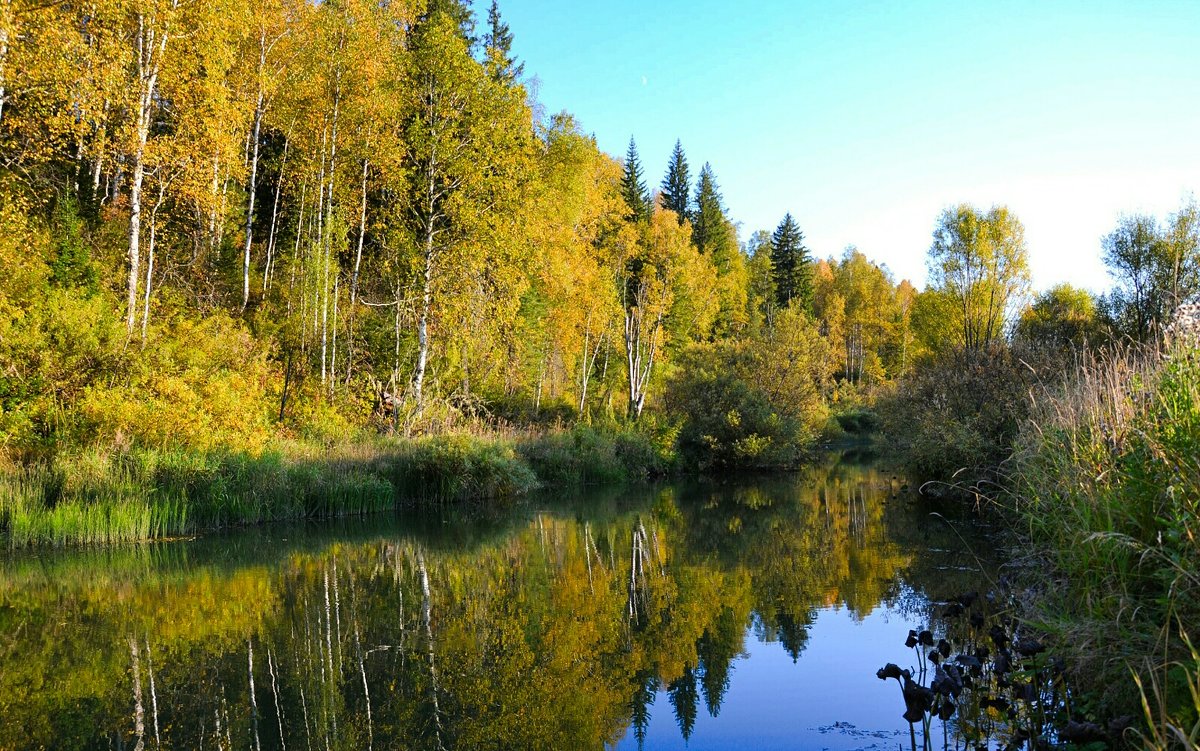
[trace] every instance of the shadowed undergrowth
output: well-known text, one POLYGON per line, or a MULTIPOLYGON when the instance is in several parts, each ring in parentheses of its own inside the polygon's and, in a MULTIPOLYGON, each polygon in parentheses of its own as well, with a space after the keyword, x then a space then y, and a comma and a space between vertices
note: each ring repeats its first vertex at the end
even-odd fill
POLYGON ((458 435, 358 443, 326 449, 308 444, 286 443, 257 455, 140 449, 111 454, 93 450, 60 455, 51 461, 0 473, 0 534, 9 547, 121 543, 173 537, 232 526, 295 518, 328 518, 381 511, 412 504, 476 501, 502 505, 542 484, 563 485, 641 479, 665 473, 667 461, 647 437, 632 431, 608 433, 581 427, 570 431, 520 439, 458 435))

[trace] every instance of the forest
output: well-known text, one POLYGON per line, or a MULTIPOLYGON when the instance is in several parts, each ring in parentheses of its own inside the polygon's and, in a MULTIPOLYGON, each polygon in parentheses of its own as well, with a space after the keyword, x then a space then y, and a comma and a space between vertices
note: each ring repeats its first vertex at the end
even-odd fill
POLYGON ((523 85, 509 30, 494 3, 480 24, 468 8, 453 2, 423 7, 394 3, 152 4, 7 5, 3 59, 3 316, 0 433, 6 463, 27 473, 47 470, 56 496, 120 496, 77 467, 161 488, 173 478, 268 454, 282 462, 369 445, 392 455, 420 444, 436 455, 507 450, 514 437, 535 440, 579 425, 623 455, 638 474, 657 473, 678 462, 697 468, 790 466, 873 386, 900 377, 933 342, 921 335, 921 293, 851 248, 839 259, 815 260, 793 216, 741 246, 711 164, 696 172, 678 143, 656 187, 632 140, 622 160, 603 153, 566 112, 547 116, 523 85))
MULTIPOLYGON (((461 0, 366 1, 0 0, 0 534, 9 548, 140 541, 275 519, 329 517, 393 508, 399 497, 504 503, 535 487, 799 466, 823 445, 877 435, 931 493, 993 508, 1005 518, 1046 581, 1064 582, 1042 598, 1041 618, 1080 648, 1079 662, 1130 703, 1130 660, 1175 688, 1189 683, 1186 625, 1200 619, 1200 371, 1194 342, 1200 282, 1200 207, 1188 198, 1170 216, 1122 215, 1096 244, 1114 283, 1100 294, 1066 284, 1034 291, 1022 221, 1004 206, 952 205, 930 220, 927 281, 901 280, 853 246, 824 259, 806 245, 801 205, 772 228, 744 228, 724 205, 716 166, 683 150, 643 158, 634 135, 624 156, 607 155, 569 113, 548 113, 536 98, 497 2, 477 13, 461 0)), ((1196 716, 1163 700, 1158 718, 1196 716)))

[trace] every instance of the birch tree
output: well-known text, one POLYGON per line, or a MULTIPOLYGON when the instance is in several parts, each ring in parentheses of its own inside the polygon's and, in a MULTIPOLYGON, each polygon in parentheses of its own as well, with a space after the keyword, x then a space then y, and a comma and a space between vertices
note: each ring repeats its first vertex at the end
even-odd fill
POLYGON ((282 81, 286 63, 286 54, 279 43, 291 32, 290 22, 297 14, 283 2, 258 3, 250 18, 252 25, 250 55, 253 60, 253 109, 250 128, 250 157, 248 171, 243 259, 242 310, 248 305, 250 294, 251 255, 261 140, 264 118, 282 81))
POLYGON ((159 79, 178 10, 179 0, 146 0, 135 9, 136 27, 134 42, 136 61, 134 72, 134 118, 129 157, 131 168, 128 256, 129 269, 126 324, 128 333, 132 335, 136 320, 139 284, 141 223, 142 219, 142 195, 145 172, 145 153, 157 97, 159 79))
POLYGON ((661 359, 669 331, 685 341, 690 335, 703 334, 710 325, 718 303, 712 292, 717 284, 715 270, 707 259, 701 258, 690 241, 690 230, 686 225, 680 226, 673 213, 656 207, 649 222, 623 228, 621 246, 628 253, 619 268, 624 316, 623 334, 628 391, 628 414, 634 420, 642 415, 657 364, 661 359))
POLYGON ((418 26, 412 42, 412 113, 406 132, 410 158, 409 235, 415 248, 415 278, 417 355, 412 380, 412 393, 419 410, 423 403, 432 342, 439 311, 439 294, 450 294, 469 274, 464 272, 487 257, 468 257, 467 248, 471 246, 484 255, 491 251, 487 238, 493 234, 495 220, 517 205, 528 167, 532 123, 521 89, 492 81, 470 55, 451 18, 437 12, 418 26))
POLYGON ((940 218, 928 256, 931 287, 948 295, 955 303, 955 326, 960 344, 968 353, 984 350, 1002 335, 1031 283, 1023 225, 1006 207, 996 206, 985 213, 967 204, 945 209, 940 218))

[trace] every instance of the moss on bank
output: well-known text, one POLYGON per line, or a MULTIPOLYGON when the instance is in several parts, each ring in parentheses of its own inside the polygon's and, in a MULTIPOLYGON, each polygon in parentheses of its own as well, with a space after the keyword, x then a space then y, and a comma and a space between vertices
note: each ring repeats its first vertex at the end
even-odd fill
POLYGON ((580 426, 566 431, 523 437, 452 435, 407 440, 382 438, 326 448, 310 443, 283 442, 259 454, 132 449, 124 452, 79 451, 61 454, 51 461, 0 472, 0 537, 8 547, 122 543, 180 536, 232 526, 295 518, 327 518, 381 511, 405 505, 470 501, 503 504, 541 485, 561 486, 645 479, 667 473, 673 456, 658 447, 651 436, 634 430, 599 430, 580 426))

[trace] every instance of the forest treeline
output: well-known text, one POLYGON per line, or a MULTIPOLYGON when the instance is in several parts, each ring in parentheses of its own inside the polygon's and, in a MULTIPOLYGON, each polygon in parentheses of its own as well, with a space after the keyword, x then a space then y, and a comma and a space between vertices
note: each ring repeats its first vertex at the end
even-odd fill
POLYGON ((0 283, 0 444, 10 461, 40 460, 79 445, 261 450, 280 434, 333 441, 362 429, 413 435, 469 425, 638 420, 649 407, 659 424, 683 425, 687 411, 668 414, 667 389, 684 399, 718 399, 719 414, 746 413, 745 423, 683 428, 703 462, 777 463, 824 428, 827 402, 864 381, 894 378, 910 366, 920 344, 910 331, 916 290, 852 250, 843 259, 815 262, 792 215, 742 249, 710 164, 694 175, 681 145, 675 147, 659 189, 650 184, 633 141, 623 161, 603 153, 568 114, 546 116, 522 83, 508 28, 493 2, 485 21, 454 0, 422 4, 356 2, 181 3, 115 0, 96 4, 7 2, 0 46, 0 257, 6 272, 0 283))
MULTIPOLYGON (((568 114, 546 116, 523 85, 510 31, 494 2, 483 19, 455 0, 416 4, 270 2, 257 4, 111 1, 98 3, 6 3, 0 42, 0 251, 6 273, 0 283, 0 441, 9 460, 39 459, 79 444, 260 450, 281 432, 329 440, 365 428, 411 434, 474 423, 637 419, 650 404, 700 464, 774 463, 827 428, 828 411, 861 402, 863 389, 903 377, 921 360, 952 349, 980 350, 1009 337, 1030 288, 1022 227, 1008 211, 955 207, 938 219, 929 284, 923 293, 851 248, 838 259, 815 260, 793 215, 741 245, 709 163, 696 176, 678 142, 655 189, 632 140, 623 161, 603 153, 568 114)), ((1098 303, 1080 289, 1057 287, 1036 300, 1015 327, 1019 337, 1098 342, 1113 325, 1143 339, 1197 275, 1186 263, 1166 280, 1162 262, 1195 237, 1195 209, 1187 206, 1163 227, 1142 216, 1122 221, 1106 252, 1127 283, 1098 303)))

